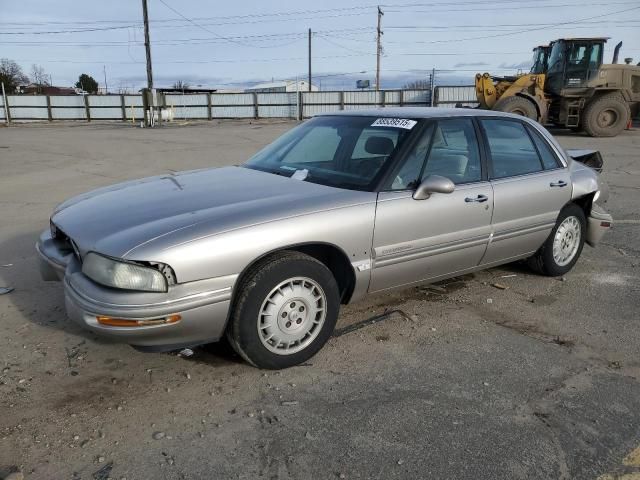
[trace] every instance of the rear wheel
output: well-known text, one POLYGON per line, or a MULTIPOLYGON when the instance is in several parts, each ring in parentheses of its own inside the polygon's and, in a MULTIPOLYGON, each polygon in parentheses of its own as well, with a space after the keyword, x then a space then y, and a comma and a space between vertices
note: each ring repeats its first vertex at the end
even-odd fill
POLYGON ((579 257, 584 245, 584 237, 586 230, 586 219, 583 211, 577 204, 569 204, 561 210, 553 230, 545 242, 535 255, 528 260, 530 267, 537 272, 549 276, 558 276, 563 275, 572 269, 579 257))
POLYGON ((493 109, 499 111, 517 114, 537 121, 538 116, 536 107, 532 102, 526 98, 518 96, 511 96, 509 97, 500 99, 495 105, 493 109))
POLYGON ((246 361, 259 368, 272 369, 286 368, 306 361, 321 349, 332 333, 337 319, 340 301, 338 286, 330 270, 323 264, 312 257, 296 252, 281 252, 257 263, 247 274, 239 287, 239 295, 235 303, 226 335, 233 347, 246 361))
POLYGON ((617 135, 622 132, 627 125, 631 114, 630 107, 624 99, 619 93, 609 93, 593 99, 585 108, 583 114, 582 122, 584 130, 591 136, 596 137, 612 137, 617 135))

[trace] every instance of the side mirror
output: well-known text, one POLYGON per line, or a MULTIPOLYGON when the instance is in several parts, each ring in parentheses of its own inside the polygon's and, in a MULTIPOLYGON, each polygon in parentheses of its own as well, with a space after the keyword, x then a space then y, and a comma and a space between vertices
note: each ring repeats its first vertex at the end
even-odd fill
POLYGON ((418 200, 424 200, 429 198, 432 193, 439 193, 448 194, 453 192, 455 188, 454 183, 448 178, 437 175, 428 175, 422 182, 415 191, 413 195, 413 199, 418 200))

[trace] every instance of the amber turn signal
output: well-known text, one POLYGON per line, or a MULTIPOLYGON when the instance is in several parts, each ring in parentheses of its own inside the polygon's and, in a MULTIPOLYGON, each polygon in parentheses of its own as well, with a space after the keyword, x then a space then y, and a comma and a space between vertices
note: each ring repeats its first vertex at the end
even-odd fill
POLYGON ((181 320, 181 316, 176 314, 161 318, 155 319, 136 320, 115 318, 107 316, 97 316, 96 318, 99 324, 108 326, 123 327, 134 327, 154 325, 167 324, 176 323, 181 320))

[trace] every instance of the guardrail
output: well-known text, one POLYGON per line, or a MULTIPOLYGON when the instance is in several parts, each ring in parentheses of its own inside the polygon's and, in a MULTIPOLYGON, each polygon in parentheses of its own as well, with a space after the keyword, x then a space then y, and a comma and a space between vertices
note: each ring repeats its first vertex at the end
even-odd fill
MULTIPOLYGON (((366 108, 384 107, 431 106, 431 90, 384 90, 379 91, 332 91, 265 93, 252 92, 240 93, 178 94, 172 93, 161 96, 163 109, 167 109, 169 118, 188 120, 198 119, 205 120, 236 118, 307 118, 319 113, 366 108)), ((79 96, 7 95, 6 100, 0 95, 0 122, 12 121, 103 120, 140 121, 144 117, 143 96, 139 95, 89 95, 79 96)), ((456 87, 444 86, 435 88, 434 106, 458 103, 468 104, 475 101, 474 87, 456 87)))

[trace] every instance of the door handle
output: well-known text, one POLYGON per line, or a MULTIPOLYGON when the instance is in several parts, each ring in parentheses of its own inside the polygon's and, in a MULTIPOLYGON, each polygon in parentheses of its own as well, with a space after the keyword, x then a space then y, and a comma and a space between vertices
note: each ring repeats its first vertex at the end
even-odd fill
POLYGON ((488 196, 484 195, 478 195, 474 198, 470 197, 466 197, 465 200, 466 203, 482 203, 488 201, 488 196))
POLYGON ((564 180, 560 180, 557 182, 552 182, 549 184, 551 188, 552 187, 564 187, 568 185, 567 182, 563 181, 564 180))

